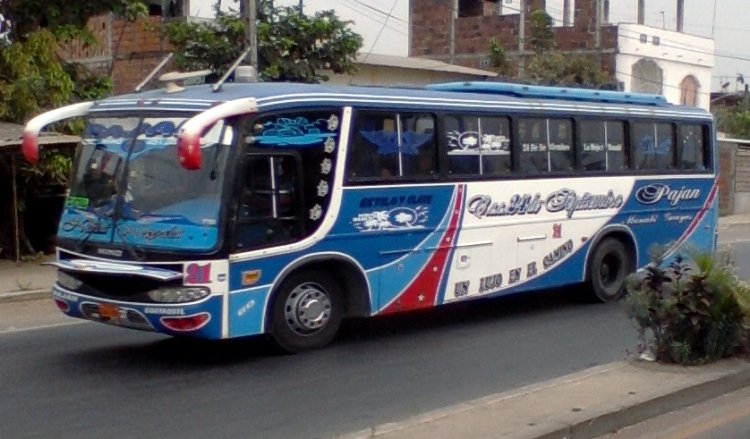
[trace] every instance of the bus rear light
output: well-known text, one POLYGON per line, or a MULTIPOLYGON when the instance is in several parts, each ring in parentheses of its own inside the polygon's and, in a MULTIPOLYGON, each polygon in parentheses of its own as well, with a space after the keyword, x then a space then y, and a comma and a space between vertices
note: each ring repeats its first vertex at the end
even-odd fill
POLYGON ((61 299, 54 299, 54 301, 56 305, 60 311, 66 314, 68 313, 70 309, 70 305, 65 301, 61 299))
POLYGON ((182 332, 195 331, 200 329, 206 325, 210 319, 210 314, 205 312, 189 316, 171 317, 161 317, 160 321, 164 326, 173 331, 178 332, 182 332))

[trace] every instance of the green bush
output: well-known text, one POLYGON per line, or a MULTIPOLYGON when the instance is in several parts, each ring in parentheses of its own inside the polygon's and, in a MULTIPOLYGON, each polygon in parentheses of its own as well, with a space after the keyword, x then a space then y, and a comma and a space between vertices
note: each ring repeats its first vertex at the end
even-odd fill
POLYGON ((636 324, 639 335, 639 353, 653 356, 658 361, 685 365, 702 364, 746 352, 748 344, 750 307, 750 286, 738 278, 728 254, 722 253, 717 254, 692 252, 688 260, 680 254, 665 266, 662 252, 654 252, 651 262, 643 273, 630 275, 627 282, 628 295, 625 302, 628 315, 636 324))

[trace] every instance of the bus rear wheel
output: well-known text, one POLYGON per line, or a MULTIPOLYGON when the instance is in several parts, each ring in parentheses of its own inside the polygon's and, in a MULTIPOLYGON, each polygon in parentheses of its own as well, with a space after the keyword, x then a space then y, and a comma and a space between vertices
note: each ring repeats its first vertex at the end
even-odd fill
POLYGON ((589 297, 598 302, 611 302, 619 299, 625 294, 625 280, 632 270, 632 259, 629 251, 622 241, 615 238, 604 238, 596 247, 587 265, 589 297))
POLYGON ((279 347, 288 353, 296 353, 321 348, 329 344, 334 338, 340 326, 343 315, 343 306, 340 285, 329 274, 309 271, 303 271, 293 274, 283 282, 273 303, 271 318, 271 336, 279 347))

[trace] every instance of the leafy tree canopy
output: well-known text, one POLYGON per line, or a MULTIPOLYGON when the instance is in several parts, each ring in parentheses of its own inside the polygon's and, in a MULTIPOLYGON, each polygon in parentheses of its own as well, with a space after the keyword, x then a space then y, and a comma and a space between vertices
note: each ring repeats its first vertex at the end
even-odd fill
POLYGON ((526 70, 527 80, 535 84, 581 87, 588 88, 612 88, 616 86, 615 80, 609 73, 602 69, 595 57, 579 54, 562 53, 557 51, 538 53, 532 59, 526 70))
POLYGON ((736 106, 724 109, 717 110, 716 115, 719 130, 734 138, 750 139, 750 109, 743 104, 738 104, 736 106))
MULTIPOLYGON (((272 7, 269 3, 259 9, 257 32, 259 74, 260 80, 315 82, 328 79, 323 71, 328 70, 338 73, 353 73, 356 69, 356 55, 362 44, 362 38, 348 27, 352 22, 339 20, 333 11, 321 11, 312 16, 302 15, 297 7, 272 7)), ((218 11, 215 22, 205 23, 173 22, 166 25, 165 33, 175 48, 175 64, 181 70, 209 69, 221 75, 242 52, 246 46, 244 36, 245 24, 236 12, 225 13, 218 11)))
POLYGON ((9 41, 24 41, 34 32, 42 28, 46 29, 59 38, 66 39, 83 36, 91 40, 90 35, 85 30, 86 21, 92 16, 107 12, 113 12, 125 16, 132 16, 147 12, 147 7, 143 0, 91 0, 81 1, 59 0, 2 0, 0 4, 0 35, 5 35, 9 41))
POLYGON ((545 10, 539 9, 532 12, 530 18, 530 33, 529 44, 531 49, 538 53, 549 51, 555 47, 554 32, 553 30, 554 20, 545 10))

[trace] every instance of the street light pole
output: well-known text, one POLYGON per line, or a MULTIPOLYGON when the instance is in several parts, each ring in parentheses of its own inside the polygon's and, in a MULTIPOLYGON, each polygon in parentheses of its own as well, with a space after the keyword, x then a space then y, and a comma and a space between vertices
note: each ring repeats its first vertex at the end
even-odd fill
POLYGON ((258 65, 257 44, 257 19, 256 0, 242 0, 241 5, 241 14, 245 27, 245 41, 246 47, 250 47, 250 64, 255 70, 257 72, 258 65))

